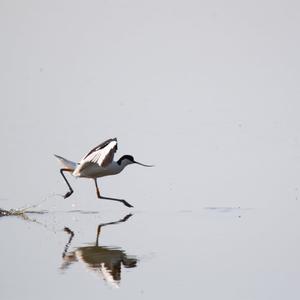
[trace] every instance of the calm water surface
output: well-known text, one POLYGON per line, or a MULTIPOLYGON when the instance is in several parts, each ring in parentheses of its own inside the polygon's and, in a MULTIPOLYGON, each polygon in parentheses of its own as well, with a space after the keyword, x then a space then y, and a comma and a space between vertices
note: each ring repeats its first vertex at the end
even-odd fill
POLYGON ((299 245, 298 214, 291 210, 282 211, 277 213, 271 210, 260 210, 248 208, 220 207, 222 208, 209 207, 194 211, 133 211, 129 214, 122 211, 106 211, 102 212, 68 211, 45 212, 41 214, 27 214, 26 219, 19 217, 1 217, 0 222, 3 239, 1 250, 2 289, 1 294, 2 299, 54 299, 58 297, 74 299, 101 297, 112 299, 123 297, 137 299, 150 299, 154 297, 171 297, 177 299, 182 297, 195 295, 207 299, 282 299, 288 293, 298 293, 299 259, 299 245), (279 217, 289 221, 280 225, 276 222, 279 217))

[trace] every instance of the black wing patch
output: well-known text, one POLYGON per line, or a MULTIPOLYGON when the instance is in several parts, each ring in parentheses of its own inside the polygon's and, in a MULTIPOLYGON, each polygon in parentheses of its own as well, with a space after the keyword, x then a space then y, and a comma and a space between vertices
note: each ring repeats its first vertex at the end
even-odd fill
MULTIPOLYGON (((91 150, 90 151, 83 159, 83 160, 88 157, 88 156, 94 152, 95 152, 106 147, 107 145, 113 141, 116 141, 117 142, 117 138, 112 138, 114 139, 109 139, 100 144, 91 150)), ((116 152, 117 150, 117 143, 115 147, 114 149, 115 149, 116 152)))

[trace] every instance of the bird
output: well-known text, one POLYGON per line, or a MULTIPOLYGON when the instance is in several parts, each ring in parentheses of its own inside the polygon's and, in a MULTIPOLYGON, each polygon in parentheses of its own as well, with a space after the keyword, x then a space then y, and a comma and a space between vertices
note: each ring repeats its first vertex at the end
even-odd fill
POLYGON ((80 247, 72 248, 75 250, 69 251, 69 248, 75 235, 73 231, 69 228, 65 226, 64 231, 70 236, 62 254, 63 262, 60 270, 65 271, 73 264, 77 262, 82 263, 91 271, 96 274, 101 274, 104 280, 112 287, 117 288, 120 286, 121 278, 121 272, 123 268, 135 268, 138 264, 138 260, 135 256, 127 254, 121 247, 115 246, 112 247, 108 246, 99 245, 99 237, 104 227, 107 226, 119 224, 128 220, 133 215, 128 213, 124 218, 117 221, 99 224, 97 228, 96 242, 92 244, 86 245, 80 247))
POLYGON ((100 199, 116 201, 123 203, 126 207, 133 207, 131 204, 124 200, 115 198, 105 197, 100 194, 100 190, 97 182, 97 178, 112 175, 118 174, 123 171, 125 167, 131 164, 137 164, 146 167, 153 167, 153 165, 147 165, 136 161, 132 155, 124 155, 116 161, 114 161, 114 155, 118 149, 118 145, 117 138, 111 138, 98 145, 92 149, 77 163, 73 161, 67 159, 55 154, 54 155, 60 162, 64 166, 59 170, 66 183, 69 189, 69 190, 64 196, 65 199, 71 196, 74 192, 64 173, 65 172, 71 173, 74 177, 87 178, 93 179, 95 184, 97 196, 100 199))

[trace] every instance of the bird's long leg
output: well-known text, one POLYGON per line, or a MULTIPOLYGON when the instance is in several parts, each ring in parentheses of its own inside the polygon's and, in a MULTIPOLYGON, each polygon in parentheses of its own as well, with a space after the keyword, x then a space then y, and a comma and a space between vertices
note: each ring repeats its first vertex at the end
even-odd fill
POLYGON ((105 226, 111 225, 115 225, 120 223, 125 222, 132 216, 134 215, 130 213, 131 214, 128 214, 123 218, 117 221, 105 223, 99 224, 97 228, 96 245, 97 246, 98 246, 100 233, 101 233, 101 228, 105 226))
POLYGON ((98 225, 97 230, 96 242, 96 246, 98 246, 99 242, 99 237, 101 230, 102 225, 100 225, 102 224, 98 225))
POLYGON ((99 188, 98 189, 97 179, 95 178, 94 180, 96 188, 97 196, 99 199, 108 200, 117 201, 123 203, 125 206, 130 207, 134 207, 126 201, 122 199, 114 198, 107 197, 101 196, 99 188))
POLYGON ((69 188, 69 190, 64 196, 65 199, 69 197, 73 192, 73 190, 71 186, 67 180, 64 174, 65 171, 70 172, 72 171, 69 169, 60 169, 60 172, 69 188))
POLYGON ((67 252, 68 252, 68 249, 74 236, 74 232, 68 228, 66 226, 64 229, 65 233, 66 231, 69 235, 70 233, 70 237, 66 245, 65 246, 62 256, 63 258, 65 257, 67 252))
POLYGON ((98 187, 97 180, 95 177, 94 180, 96 188, 97 197, 100 199, 101 198, 100 191, 98 187))

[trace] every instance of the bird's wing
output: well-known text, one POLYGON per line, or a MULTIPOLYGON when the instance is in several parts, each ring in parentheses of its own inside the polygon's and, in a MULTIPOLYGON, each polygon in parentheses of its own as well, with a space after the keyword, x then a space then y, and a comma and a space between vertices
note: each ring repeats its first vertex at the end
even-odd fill
POLYGON ((109 139, 94 148, 90 151, 83 157, 79 163, 79 165, 83 167, 83 165, 88 164, 97 164, 102 167, 104 168, 110 164, 113 161, 114 155, 117 150, 117 139, 115 138, 113 139, 109 139))

